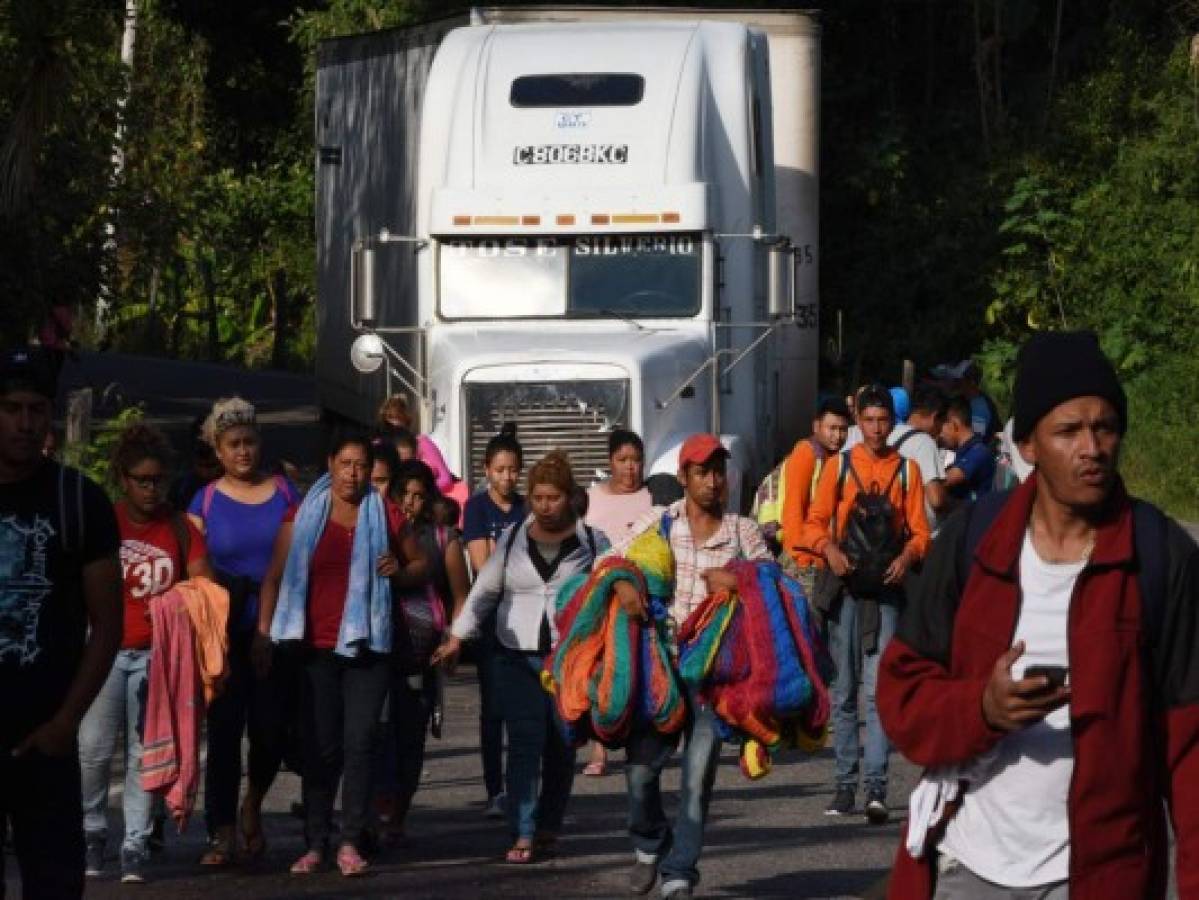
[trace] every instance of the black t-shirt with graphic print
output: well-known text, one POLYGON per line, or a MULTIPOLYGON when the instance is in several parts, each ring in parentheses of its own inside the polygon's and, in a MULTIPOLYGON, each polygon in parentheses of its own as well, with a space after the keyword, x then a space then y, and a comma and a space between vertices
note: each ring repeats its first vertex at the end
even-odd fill
POLYGON ((24 482, 0 484, 0 752, 7 753, 38 725, 52 717, 62 703, 77 670, 86 638, 87 618, 82 587, 82 568, 104 557, 116 558, 120 539, 113 508, 101 488, 75 470, 48 461, 24 482))

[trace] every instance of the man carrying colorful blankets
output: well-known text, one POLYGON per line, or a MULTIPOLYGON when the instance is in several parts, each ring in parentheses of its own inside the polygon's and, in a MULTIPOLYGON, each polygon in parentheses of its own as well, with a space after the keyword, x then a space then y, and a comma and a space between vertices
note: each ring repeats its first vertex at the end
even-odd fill
MULTIPOLYGON (((636 856, 629 883, 632 893, 647 894, 662 873, 661 896, 673 900, 689 899, 700 876, 696 867, 702 845, 703 831, 721 746, 721 733, 715 713, 689 688, 685 696, 687 715, 682 731, 685 739, 679 812, 672 829, 661 803, 660 776, 678 741, 678 733, 669 734, 635 720, 628 735, 626 772, 629 800, 629 829, 636 856)), ((724 511, 727 451, 713 434, 696 434, 687 439, 680 450, 678 476, 686 494, 683 499, 664 509, 659 507, 644 515, 631 529, 632 538, 613 547, 605 557, 622 556, 644 533, 657 531, 667 538, 671 549, 673 592, 667 613, 669 626, 681 624, 710 594, 737 588, 737 578, 723 566, 734 559, 767 560, 772 559, 756 522, 724 511)), ((644 619, 651 615, 644 596, 629 580, 616 580, 611 591, 627 613, 644 619)))

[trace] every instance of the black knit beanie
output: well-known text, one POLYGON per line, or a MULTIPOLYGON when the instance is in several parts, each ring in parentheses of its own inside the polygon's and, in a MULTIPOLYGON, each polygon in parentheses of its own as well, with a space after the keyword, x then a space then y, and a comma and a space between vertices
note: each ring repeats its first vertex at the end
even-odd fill
POLYGON ((1121 435, 1127 427, 1127 400, 1114 368, 1101 350, 1096 336, 1090 332, 1051 332, 1033 335, 1021 348, 1017 357, 1017 367, 1013 395, 1013 439, 1020 442, 1028 438, 1039 420, 1060 404, 1077 397, 1097 396, 1108 400, 1118 412, 1121 435))

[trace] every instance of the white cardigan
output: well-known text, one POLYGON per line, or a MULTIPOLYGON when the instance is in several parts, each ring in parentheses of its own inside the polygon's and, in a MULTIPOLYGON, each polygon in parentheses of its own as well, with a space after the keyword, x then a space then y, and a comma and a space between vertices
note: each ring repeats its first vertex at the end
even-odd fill
POLYGON ((595 556, 607 550, 609 542, 602 532, 591 528, 590 538, 582 521, 575 524, 579 545, 562 559, 549 581, 544 581, 529 555, 528 527, 532 520, 531 516, 518 525, 509 526, 498 539, 495 549, 479 573, 460 613, 452 624, 451 634, 464 640, 475 637, 482 624, 498 606, 497 636, 500 643, 510 649, 532 653, 539 649, 542 619, 548 619, 553 643, 558 641, 555 619, 557 595, 564 582, 574 575, 591 569, 595 556))

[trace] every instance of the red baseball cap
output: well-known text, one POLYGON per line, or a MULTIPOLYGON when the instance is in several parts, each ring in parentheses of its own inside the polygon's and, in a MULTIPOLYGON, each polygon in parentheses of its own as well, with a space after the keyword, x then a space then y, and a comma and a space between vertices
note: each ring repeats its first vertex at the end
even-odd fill
POLYGON ((679 452, 679 464, 680 470, 689 463, 700 464, 706 463, 716 452, 722 453, 727 457, 729 452, 715 435, 708 433, 699 433, 686 438, 679 452))

